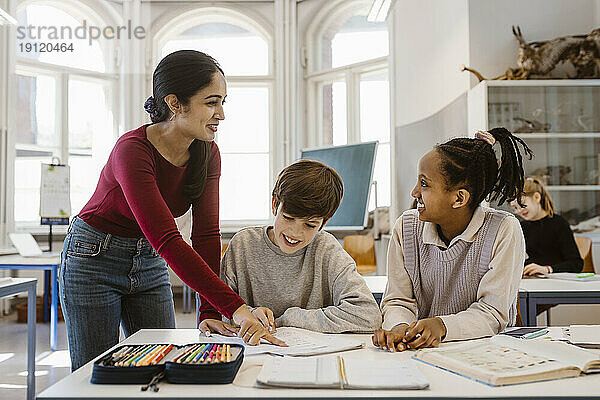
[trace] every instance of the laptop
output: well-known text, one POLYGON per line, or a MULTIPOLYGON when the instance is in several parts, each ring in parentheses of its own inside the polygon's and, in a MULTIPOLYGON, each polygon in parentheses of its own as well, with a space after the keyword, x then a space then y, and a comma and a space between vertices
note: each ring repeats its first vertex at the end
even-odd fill
POLYGON ((51 258, 60 256, 60 252, 43 252, 36 241, 30 233, 9 233, 9 237, 11 241, 22 257, 34 257, 51 258))

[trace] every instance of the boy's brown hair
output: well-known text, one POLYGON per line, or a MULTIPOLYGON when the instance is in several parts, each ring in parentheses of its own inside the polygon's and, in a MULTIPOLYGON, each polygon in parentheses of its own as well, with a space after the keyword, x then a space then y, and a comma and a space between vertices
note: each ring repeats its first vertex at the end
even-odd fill
POLYGON ((340 205, 343 195, 343 181, 337 172, 332 168, 319 162, 310 160, 300 160, 284 168, 279 174, 272 193, 277 208, 283 202, 283 212, 297 218, 323 218, 324 222, 330 219, 340 205))

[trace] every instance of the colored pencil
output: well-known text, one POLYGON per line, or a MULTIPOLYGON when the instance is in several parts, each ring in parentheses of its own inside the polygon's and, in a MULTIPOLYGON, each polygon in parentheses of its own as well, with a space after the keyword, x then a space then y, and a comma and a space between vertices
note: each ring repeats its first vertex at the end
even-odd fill
POLYGON ((221 362, 225 362, 226 360, 226 345, 223 345, 221 351, 220 363, 221 362))
POLYGON ((210 347, 210 344, 206 344, 198 351, 196 355, 190 362, 196 364, 200 358, 201 358, 204 353, 205 350, 210 347))
POLYGON ((148 360, 152 357, 159 351, 164 347, 161 345, 156 345, 155 347, 151 349, 151 351, 145 353, 141 358, 137 359, 135 363, 133 363, 135 367, 136 366, 141 366, 146 364, 148 360))
POLYGON ((156 355, 151 359, 149 360, 149 364, 154 365, 155 365, 170 352, 174 345, 170 344, 165 347, 156 355))
POLYGON ((225 361, 229 362, 231 361, 231 357, 232 357, 231 353, 231 349, 229 343, 227 346, 227 360, 225 361))

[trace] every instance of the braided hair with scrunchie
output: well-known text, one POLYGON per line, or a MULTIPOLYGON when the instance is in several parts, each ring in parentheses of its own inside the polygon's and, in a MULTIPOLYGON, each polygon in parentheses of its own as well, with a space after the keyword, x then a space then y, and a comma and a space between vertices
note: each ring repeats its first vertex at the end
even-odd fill
POLYGON ((499 163, 490 142, 481 138, 456 138, 435 146, 441 157, 441 171, 445 178, 447 189, 464 188, 470 193, 469 207, 473 210, 486 198, 490 201, 498 200, 498 205, 517 199, 519 205, 523 194, 524 174, 522 156, 519 145, 523 147, 524 154, 528 155, 531 160, 533 153, 522 139, 515 136, 505 128, 501 127, 487 131, 501 147, 501 158, 499 163))

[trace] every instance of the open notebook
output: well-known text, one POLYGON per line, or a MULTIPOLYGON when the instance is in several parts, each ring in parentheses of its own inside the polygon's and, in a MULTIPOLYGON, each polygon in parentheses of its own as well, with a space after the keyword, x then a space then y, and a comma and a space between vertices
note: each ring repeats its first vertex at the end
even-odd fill
POLYGON ((301 388, 329 388, 352 389, 421 389, 429 387, 429 383, 410 359, 406 361, 389 359, 385 360, 369 360, 331 355, 324 357, 298 358, 271 358, 267 359, 256 380, 260 385, 301 388))
POLYGON ((274 336, 282 340, 287 343, 289 347, 282 347, 269 344, 263 340, 259 346, 252 346, 248 345, 240 338, 235 338, 214 334, 212 335, 223 341, 229 343, 233 343, 245 345, 245 355, 262 354, 266 353, 285 356, 307 356, 331 353, 356 349, 361 349, 364 345, 364 341, 350 337, 339 337, 339 335, 329 335, 299 328, 289 327, 280 327, 274 336))
POLYGON ((595 370, 600 370, 600 355, 563 342, 543 340, 531 340, 514 338, 506 335, 498 335, 493 337, 450 346, 433 349, 424 349, 417 352, 416 359, 492 386, 497 386, 572 377, 595 370))

